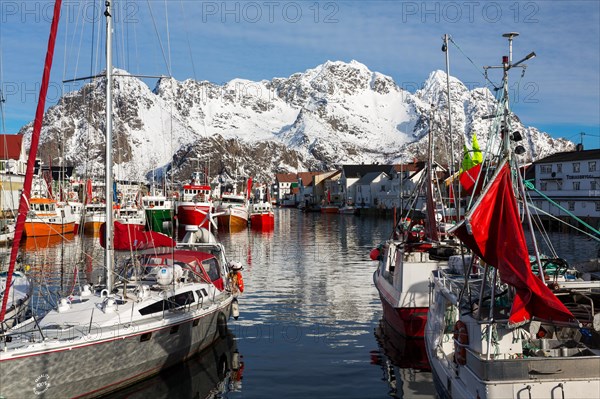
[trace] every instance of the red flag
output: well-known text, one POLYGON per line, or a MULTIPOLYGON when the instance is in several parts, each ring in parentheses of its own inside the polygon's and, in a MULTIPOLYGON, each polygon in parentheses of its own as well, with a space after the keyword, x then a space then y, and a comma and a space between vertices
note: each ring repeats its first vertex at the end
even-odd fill
POLYGON ((528 321, 533 316, 546 320, 563 321, 573 320, 574 316, 540 279, 532 273, 523 229, 520 221, 518 209, 512 186, 508 165, 504 164, 487 188, 487 190, 462 222, 449 231, 455 235, 469 248, 488 264, 498 268, 502 281, 516 288, 516 292, 509 319, 509 324, 516 326, 528 321))
POLYGON ((252 177, 250 177, 247 182, 247 195, 246 199, 249 200, 251 196, 252 190, 252 177))
POLYGON ((459 180, 466 194, 470 195, 479 193, 483 185, 483 177, 479 177, 479 182, 476 190, 474 190, 475 184, 477 181, 482 165, 483 164, 479 164, 465 171, 460 174, 459 180))

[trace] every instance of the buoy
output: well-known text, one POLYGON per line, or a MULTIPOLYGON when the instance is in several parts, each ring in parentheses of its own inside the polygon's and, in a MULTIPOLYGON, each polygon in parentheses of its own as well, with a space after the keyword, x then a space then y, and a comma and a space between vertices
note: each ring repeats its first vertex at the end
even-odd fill
POLYGON ((375 248, 370 251, 370 256, 371 260, 376 261, 378 260, 380 255, 380 250, 377 248, 375 248))

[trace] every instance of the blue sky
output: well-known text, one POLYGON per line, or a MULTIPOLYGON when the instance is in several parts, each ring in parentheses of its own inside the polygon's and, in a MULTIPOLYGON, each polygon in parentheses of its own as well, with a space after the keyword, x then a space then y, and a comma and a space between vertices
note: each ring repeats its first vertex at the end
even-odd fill
MULTIPOLYGON (((583 1, 221 1, 179 0, 114 1, 116 65, 133 73, 152 75, 172 74, 177 80, 192 78, 222 83, 237 77, 255 80, 283 77, 312 68, 329 60, 360 61, 371 69, 391 76, 400 86, 412 91, 419 87, 433 70, 445 68, 441 36, 449 33, 458 47, 450 46, 451 74, 473 87, 485 86, 481 66, 499 65, 507 50, 507 43, 500 34, 513 31, 521 33, 514 43, 514 62, 534 50, 538 56, 529 62, 524 77, 517 70, 511 74, 512 107, 526 125, 535 126, 557 137, 564 137, 578 142, 583 131, 585 148, 600 148, 600 4, 597 0, 583 1)), ((14 132, 33 119, 46 46, 52 9, 52 1, 0 0, 0 56, 6 132, 14 132)), ((48 100, 48 105, 54 104, 62 92, 77 88, 81 84, 62 85, 64 79, 96 73, 102 70, 104 61, 98 39, 104 24, 102 14, 104 1, 63 0, 63 9, 48 100)), ((491 71, 489 77, 497 83, 500 79, 500 71, 491 71)))

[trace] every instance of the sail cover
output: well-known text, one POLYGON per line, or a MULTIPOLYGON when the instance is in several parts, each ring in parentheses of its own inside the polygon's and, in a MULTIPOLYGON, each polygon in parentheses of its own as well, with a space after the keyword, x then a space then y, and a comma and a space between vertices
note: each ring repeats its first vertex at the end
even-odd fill
MULTIPOLYGON (((164 234, 146 229, 144 225, 128 224, 124 224, 118 221, 114 221, 114 239, 113 244, 115 250, 139 250, 162 247, 175 247, 176 243, 172 238, 164 234)), ((103 223, 100 228, 100 243, 103 248, 105 247, 105 235, 106 223, 103 223)))
POLYGON ((448 232, 456 236, 470 249, 488 264, 498 268, 501 280, 517 289, 509 319, 509 326, 515 327, 527 322, 534 316, 541 319, 559 321, 575 320, 570 312, 540 279, 532 273, 524 232, 520 219, 516 200, 511 183, 510 170, 505 162, 490 183, 484 193, 463 221, 448 232))

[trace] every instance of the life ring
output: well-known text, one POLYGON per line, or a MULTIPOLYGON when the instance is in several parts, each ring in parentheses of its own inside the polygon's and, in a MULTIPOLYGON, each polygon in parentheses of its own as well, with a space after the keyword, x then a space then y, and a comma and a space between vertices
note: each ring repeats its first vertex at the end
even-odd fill
POLYGON ((467 327, 463 321, 459 320, 455 324, 453 332, 454 345, 455 349, 454 354, 454 360, 457 364, 462 365, 466 365, 466 347, 469 343, 467 327))

